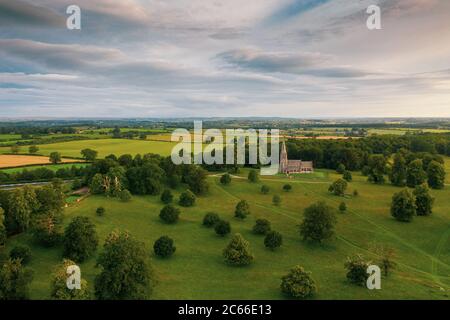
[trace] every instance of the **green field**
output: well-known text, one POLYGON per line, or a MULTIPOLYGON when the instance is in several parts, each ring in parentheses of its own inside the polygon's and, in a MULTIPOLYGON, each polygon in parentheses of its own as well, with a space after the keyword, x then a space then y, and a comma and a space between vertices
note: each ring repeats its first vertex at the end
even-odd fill
MULTIPOLYGON (((80 150, 87 148, 90 148, 98 151, 98 156, 101 158, 111 154, 119 155, 126 154, 134 155, 138 153, 142 154, 151 153, 157 153, 165 156, 170 155, 172 149, 175 144, 170 142, 149 141, 120 139, 98 139, 96 140, 91 140, 73 141, 58 143, 46 144, 38 145, 39 149, 39 154, 46 155, 56 151, 61 153, 63 157, 68 157, 81 158, 80 150)), ((2 147, 4 148, 0 148, 0 153, 10 153, 10 148, 2 147)), ((29 149, 26 147, 22 147, 20 151, 26 153, 29 149)))
POLYGON ((1 169, 0 171, 3 172, 10 174, 12 173, 19 172, 23 171, 24 169, 28 170, 32 170, 44 167, 44 168, 56 171, 59 169, 66 168, 70 168, 73 166, 80 167, 84 167, 88 165, 89 164, 77 163, 63 163, 65 164, 49 165, 38 165, 22 167, 13 168, 1 169))
MULTIPOLYGON (((389 205, 392 194, 400 189, 389 185, 380 186, 367 183, 365 177, 354 173, 354 182, 350 183, 349 192, 357 189, 361 195, 354 198, 349 196, 344 199, 349 209, 346 214, 338 214, 337 238, 322 245, 315 245, 302 242, 298 233, 298 227, 305 207, 318 200, 324 200, 335 208, 343 199, 327 193, 328 184, 339 176, 329 171, 319 171, 312 175, 300 175, 291 180, 282 175, 264 178, 260 183, 252 184, 243 178, 233 178, 231 185, 225 187, 219 184, 217 176, 210 176, 210 194, 198 199, 196 206, 181 209, 180 221, 175 225, 166 225, 160 222, 158 215, 162 205, 157 196, 134 197, 130 203, 123 203, 113 199, 100 196, 93 196, 65 210, 65 224, 78 215, 88 216, 95 222, 101 241, 114 229, 128 230, 137 238, 145 243, 158 279, 151 299, 282 299, 279 288, 280 278, 292 267, 299 264, 311 272, 319 287, 317 299, 449 299, 450 283, 450 188, 433 192, 436 202, 434 213, 429 217, 416 217, 412 223, 400 223, 389 216, 389 205), (396 250, 398 267, 390 277, 382 279, 382 290, 372 291, 346 283, 344 266, 347 255, 359 253, 376 260, 371 248, 374 243, 392 246, 396 250), (231 237, 219 238, 213 230, 201 226, 202 217, 209 211, 214 211, 232 223, 232 233, 240 232, 249 242, 256 259, 251 266, 240 268, 227 266, 222 260, 222 251, 231 237), (266 218, 271 221, 273 229, 283 233, 284 241, 283 247, 274 252, 264 249, 263 237, 252 234, 251 230, 256 218, 266 218), (168 235, 174 239, 177 251, 171 259, 163 260, 153 257, 151 250, 154 241, 162 235, 168 235), (252 214, 243 222, 233 217, 234 208, 239 199, 249 200, 252 214), (273 206, 271 200, 274 193, 280 194, 283 200, 280 207, 273 206), (265 196, 259 192, 262 183, 270 185, 271 193, 265 196), (287 194, 280 189, 287 181, 293 185, 293 190, 287 194), (107 209, 104 217, 97 217, 95 211, 100 205, 107 209)), ((31 294, 33 299, 43 299, 49 296, 50 270, 61 261, 62 248, 46 249, 32 245, 28 235, 24 234, 9 239, 7 248, 19 243, 31 245, 34 255, 30 265, 35 271, 35 278, 31 286, 31 294)), ((83 274, 92 288, 94 276, 100 272, 95 266, 96 257, 80 265, 83 274)))

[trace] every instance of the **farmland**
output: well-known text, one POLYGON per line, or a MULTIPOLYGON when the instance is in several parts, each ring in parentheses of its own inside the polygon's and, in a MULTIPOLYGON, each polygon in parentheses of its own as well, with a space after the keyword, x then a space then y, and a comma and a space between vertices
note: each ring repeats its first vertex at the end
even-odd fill
MULTIPOLYGON (((46 164, 50 164, 49 158, 45 156, 35 156, 13 155, 8 155, 2 154, 4 155, 0 155, 0 168, 16 167, 33 165, 46 164)), ((69 163, 74 161, 71 159, 64 159, 63 157, 62 162, 65 163, 69 163)))

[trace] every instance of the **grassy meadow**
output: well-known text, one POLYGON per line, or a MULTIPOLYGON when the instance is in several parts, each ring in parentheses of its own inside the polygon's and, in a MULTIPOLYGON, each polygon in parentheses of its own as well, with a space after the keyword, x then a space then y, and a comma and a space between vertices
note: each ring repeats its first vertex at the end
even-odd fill
MULTIPOLYGON (((114 229, 127 230, 145 244, 158 280, 151 298, 156 299, 283 299, 279 289, 280 279, 292 267, 299 264, 311 272, 318 285, 317 299, 449 299, 450 281, 450 188, 432 192, 436 199, 435 211, 431 217, 416 217, 412 223, 401 223, 390 217, 389 208, 391 196, 398 188, 388 185, 381 186, 369 184, 364 176, 354 173, 354 181, 349 185, 348 194, 357 188, 359 196, 336 197, 327 192, 328 184, 339 176, 334 173, 324 170, 311 175, 298 175, 293 178, 283 176, 263 177, 259 183, 253 184, 244 179, 247 171, 243 170, 239 177, 234 177, 230 186, 222 186, 219 182, 219 176, 210 175, 210 191, 208 195, 198 198, 195 207, 181 209, 180 221, 174 225, 164 225, 158 217, 162 204, 157 196, 136 196, 128 203, 101 196, 92 196, 65 209, 65 224, 78 215, 90 217, 96 225, 101 242, 114 229), (374 244, 384 244, 395 248, 398 267, 389 277, 382 279, 382 290, 371 291, 348 283, 345 277, 344 263, 347 256, 360 253, 376 262, 378 257, 373 253, 374 244), (298 230, 304 208, 321 199, 336 208, 342 200, 348 204, 348 213, 339 214, 335 239, 319 246, 301 241, 298 230), (222 252, 232 236, 218 237, 212 229, 201 226, 202 217, 209 211, 217 212, 221 217, 231 222, 232 234, 241 233, 249 242, 255 257, 254 263, 247 267, 230 267, 223 263, 222 252), (273 229, 283 233, 284 246, 273 252, 264 248, 262 236, 253 235, 251 230, 257 218, 265 218, 271 221, 273 229), (177 250, 172 258, 165 260, 154 257, 152 251, 153 242, 164 234, 174 239, 177 250), (241 198, 250 202, 251 214, 244 222, 234 218, 234 207, 241 198), (272 205, 272 197, 275 193, 281 195, 283 201, 279 207, 272 205), (106 207, 105 217, 96 216, 95 209, 100 206, 106 207), (272 189, 268 195, 260 194, 261 184, 266 184, 272 189), (282 186, 288 182, 293 185, 293 190, 287 193, 282 191, 282 186)), ((30 245, 34 254, 30 265, 35 271, 35 278, 31 286, 31 297, 35 299, 49 298, 50 270, 61 261, 62 247, 47 249, 32 245, 29 235, 23 234, 8 239, 8 249, 19 243, 30 245)), ((96 256, 81 264, 82 276, 86 278, 92 289, 94 277, 100 271, 95 267, 96 256)), ((176 191, 176 199, 183 188, 176 191)))

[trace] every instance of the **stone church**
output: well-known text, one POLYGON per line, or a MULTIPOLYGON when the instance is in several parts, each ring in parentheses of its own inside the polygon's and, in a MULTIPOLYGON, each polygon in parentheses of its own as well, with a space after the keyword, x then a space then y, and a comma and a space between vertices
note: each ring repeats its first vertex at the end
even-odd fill
POLYGON ((283 140, 282 147, 282 148, 280 156, 280 161, 279 172, 282 173, 286 174, 297 173, 310 173, 314 172, 313 163, 312 161, 292 160, 290 160, 289 161, 285 143, 283 140))

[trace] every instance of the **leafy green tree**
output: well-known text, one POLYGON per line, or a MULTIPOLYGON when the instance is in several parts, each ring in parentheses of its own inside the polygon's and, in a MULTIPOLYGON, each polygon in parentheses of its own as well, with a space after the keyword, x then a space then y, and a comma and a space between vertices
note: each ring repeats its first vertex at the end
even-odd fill
POLYGON ((261 193, 264 194, 268 194, 270 192, 270 188, 266 185, 262 185, 261 188, 261 193))
POLYGON ((156 240, 153 247, 155 255, 160 256, 158 257, 166 258, 172 256, 174 252, 175 254, 176 248, 174 245, 173 239, 167 236, 163 236, 156 240))
POLYGON ((186 192, 181 193, 179 200, 179 205, 185 207, 189 207, 194 206, 196 201, 196 197, 194 193, 191 191, 189 190, 184 191, 186 192))
POLYGON ((94 150, 87 148, 82 150, 81 149, 81 154, 86 161, 93 161, 97 158, 98 152, 94 150))
POLYGON ((33 279, 33 273, 32 269, 24 268, 19 260, 7 260, 0 269, 0 300, 25 300, 29 299, 29 286, 33 279))
POLYGON ((418 216, 427 216, 432 214, 433 202, 434 204, 434 198, 430 195, 428 186, 424 182, 424 184, 416 186, 414 191, 413 192, 415 199, 416 212, 418 216))
POLYGON ((387 246, 381 245, 375 245, 373 249, 373 250, 377 255, 379 258, 378 264, 383 272, 384 275, 387 276, 392 272, 392 270, 396 268, 397 264, 395 261, 396 255, 395 250, 392 248, 387 246))
POLYGON ((177 222, 179 218, 180 210, 172 205, 169 204, 162 208, 159 215, 161 219, 162 220, 166 223, 169 224, 173 224, 177 222))
POLYGON ((81 288, 73 290, 67 287, 67 280, 68 276, 67 271, 70 266, 76 265, 76 263, 68 259, 64 259, 63 262, 56 267, 52 275, 51 286, 51 291, 50 295, 52 299, 57 300, 90 300, 91 297, 89 288, 88 283, 85 279, 81 278, 80 284, 81 288))
POLYGON ((397 153, 394 157, 394 161, 390 173, 389 177, 391 182, 393 185, 402 187, 406 186, 407 170, 406 160, 405 159, 401 153, 397 153))
POLYGON ((235 217, 241 219, 245 219, 250 213, 250 207, 247 201, 246 200, 242 200, 236 205, 235 212, 235 217))
MULTIPOLYGON (((56 180, 55 183, 41 187, 36 189, 35 194, 39 205, 35 205, 38 210, 33 210, 34 212, 38 211, 39 214, 50 214, 57 218, 61 218, 65 204, 66 204, 65 200, 66 196, 62 190, 62 186, 56 180)), ((33 201, 29 202, 33 204, 33 201)))
POLYGON ((379 184, 383 184, 385 181, 384 175, 386 174, 387 160, 383 155, 375 154, 376 155, 371 155, 368 160, 368 181, 374 183, 379 184))
POLYGON ((407 168, 407 186, 411 188, 414 188, 415 186, 423 184, 426 181, 427 177, 426 173, 423 168, 423 164, 422 160, 418 159, 409 163, 408 167, 407 168))
POLYGON ((306 299, 314 296, 317 291, 317 287, 314 280, 311 276, 311 272, 307 272, 300 266, 295 266, 288 274, 282 277, 281 288, 282 293, 292 298, 299 299, 306 299))
POLYGON ((346 170, 347 171, 344 171, 343 175, 343 179, 347 181, 347 182, 351 182, 353 178, 352 177, 352 173, 350 171, 346 170))
POLYGON ((282 245, 282 234, 276 231, 269 231, 266 235, 264 240, 264 244, 266 248, 273 250, 274 250, 282 245))
MULTIPOLYGON (((9 193, 7 200, 8 204, 8 211, 5 212, 5 225, 8 232, 12 234, 21 232, 25 231, 29 228, 31 221, 31 216, 33 209, 30 204, 25 194, 24 188, 17 188, 9 193)), ((29 193, 28 199, 32 197, 32 193, 29 193)))
POLYGON ((92 193, 93 194, 102 194, 105 192, 104 183, 104 179, 102 174, 98 173, 94 175, 90 184, 90 190, 92 193))
POLYGON ((253 228, 253 233, 261 235, 265 235, 266 234, 271 230, 271 226, 270 221, 269 221, 266 219, 257 219, 253 228))
POLYGON ((225 185, 229 185, 231 182, 231 178, 230 174, 226 173, 225 174, 221 176, 220 181, 221 184, 225 185))
POLYGON ((236 233, 233 237, 227 247, 224 249, 223 254, 226 263, 231 265, 238 266, 242 266, 250 264, 253 261, 254 257, 251 253, 249 249, 249 242, 244 239, 241 234, 236 233))
POLYGON ((103 269, 95 279, 95 295, 98 300, 142 300, 149 297, 154 281, 153 272, 149 263, 148 254, 145 249, 144 244, 133 239, 128 233, 112 232, 107 238, 105 242, 103 251, 101 252, 97 261, 97 265, 103 269))
POLYGON ((343 179, 338 179, 331 184, 328 190, 330 192, 337 196, 344 196, 345 194, 346 188, 347 190, 348 185, 347 181, 343 179))
POLYGON ((339 210, 341 213, 345 213, 347 210, 347 206, 345 202, 341 202, 339 206, 339 210))
POLYGON ((303 240, 310 240, 318 242, 329 239, 334 235, 334 228, 337 222, 334 210, 323 202, 318 202, 308 207, 304 210, 304 217, 303 221, 300 226, 300 234, 303 240))
POLYGON ((164 172, 154 161, 147 161, 141 166, 133 166, 127 169, 126 174, 130 191, 134 194, 144 195, 145 194, 156 195, 161 192, 164 172))
POLYGON ((61 227, 60 223, 57 222, 55 217, 51 214, 46 214, 40 216, 37 218, 32 231, 33 239, 36 243, 45 247, 53 247, 61 241, 63 236, 61 227))
POLYGON ((214 227, 216 234, 223 237, 231 232, 231 227, 229 222, 221 219, 218 221, 217 221, 214 227))
POLYGON ((35 154, 39 151, 39 147, 38 147, 35 145, 31 145, 29 148, 29 153, 31 154, 35 154))
POLYGON ((98 245, 98 237, 95 228, 95 226, 88 217, 83 217, 79 216, 72 219, 71 223, 65 228, 63 243, 64 247, 63 252, 63 256, 77 262, 82 262, 93 255, 98 245))
POLYGON ((292 190, 292 185, 288 184, 286 184, 283 186, 283 190, 286 192, 288 192, 292 190))
POLYGON ((49 161, 53 164, 57 164, 61 162, 62 160, 61 154, 58 152, 54 152, 50 153, 49 157, 49 161))
POLYGON ((190 190, 197 195, 201 195, 207 193, 209 189, 209 185, 207 179, 208 174, 207 171, 200 167, 192 166, 186 166, 182 181, 188 185, 190 190))
POLYGON ((336 171, 337 173, 342 174, 346 171, 346 168, 344 164, 340 163, 337 168, 336 171))
POLYGON ((391 209, 391 215, 399 221, 406 222, 410 222, 413 218, 416 213, 415 199, 412 193, 407 189, 406 189, 394 194, 392 198, 391 209))
POLYGON ((6 244, 7 237, 7 233, 6 228, 4 224, 4 212, 3 208, 0 207, 0 248, 6 244))
POLYGON ((168 189, 167 189, 163 191, 161 195, 161 201, 165 204, 169 204, 173 202, 173 196, 172 192, 168 189))
POLYGON ((359 192, 356 188, 353 192, 353 196, 355 197, 359 196, 359 192))
POLYGON ((17 245, 11 250, 9 255, 12 260, 16 260, 16 259, 21 261, 22 265, 25 265, 29 263, 31 259, 32 255, 30 247, 29 247, 25 245, 17 245))
POLYGON ((280 196, 278 195, 274 195, 272 199, 272 201, 275 206, 279 206, 281 204, 281 200, 282 201, 280 196))
POLYGON ((204 217, 203 221, 203 225, 207 227, 214 227, 216 224, 220 219, 218 214, 213 212, 208 212, 204 217))
POLYGON ((367 272, 367 269, 371 263, 371 262, 365 260, 362 255, 356 255, 348 258, 344 265, 347 270, 346 276, 349 281, 354 284, 362 286, 365 286, 369 275, 367 272))
POLYGON ((255 183, 259 181, 259 176, 256 170, 250 170, 248 174, 248 179, 251 183, 255 183))
POLYGON ((119 199, 123 202, 127 202, 131 201, 132 197, 132 196, 129 190, 125 189, 122 189, 118 194, 119 199))
POLYGON ((428 166, 427 172, 428 178, 428 183, 431 188, 436 189, 443 189, 445 184, 445 178, 446 174, 444 166, 440 163, 436 161, 431 161, 428 166))
POLYGON ((104 207, 98 207, 96 210, 96 212, 97 216, 101 217, 104 216, 105 212, 106 211, 104 207))

